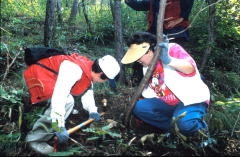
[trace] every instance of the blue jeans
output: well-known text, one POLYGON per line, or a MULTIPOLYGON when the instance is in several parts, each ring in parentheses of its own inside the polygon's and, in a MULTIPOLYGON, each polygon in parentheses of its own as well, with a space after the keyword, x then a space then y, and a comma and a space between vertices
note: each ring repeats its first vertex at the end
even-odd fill
POLYGON ((201 129, 207 129, 207 125, 203 119, 203 118, 206 114, 206 109, 207 105, 204 103, 199 103, 186 106, 183 105, 183 103, 179 103, 175 106, 172 106, 167 104, 161 100, 157 98, 148 98, 137 101, 137 102, 133 110, 133 114, 138 118, 149 124, 162 130, 163 131, 169 131, 172 127, 172 118, 176 116, 176 118, 184 112, 186 112, 186 116, 183 117, 177 120, 177 125, 181 133, 185 135, 191 135, 195 132, 201 129))

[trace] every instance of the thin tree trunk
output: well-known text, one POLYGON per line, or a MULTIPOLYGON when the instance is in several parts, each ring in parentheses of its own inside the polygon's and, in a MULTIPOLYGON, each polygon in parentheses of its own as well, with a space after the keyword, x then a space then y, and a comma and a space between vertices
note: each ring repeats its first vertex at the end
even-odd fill
POLYGON ((62 8, 62 0, 57 0, 57 10, 58 18, 58 22, 62 27, 63 20, 61 8, 62 8))
MULTIPOLYGON (((114 3, 114 8, 115 12, 114 16, 115 18, 113 19, 115 19, 114 23, 115 29, 115 49, 117 53, 117 57, 116 57, 119 62, 123 55, 123 41, 122 28, 121 7, 121 0, 115 0, 114 3)), ((120 74, 120 81, 123 82, 124 82, 124 76, 123 78, 124 71, 121 71, 120 74)), ((123 69, 125 68, 120 68, 123 69)))
POLYGON ((96 0, 91 0, 91 4, 94 5, 96 5, 96 0))
POLYGON ((102 10, 102 8, 104 4, 103 5, 103 0, 101 0, 100 3, 100 7, 99 12, 103 11, 102 10))
MULTIPOLYGON (((133 109, 135 105, 135 103, 141 94, 152 73, 157 61, 159 57, 159 52, 160 54, 161 48, 158 46, 157 45, 154 54, 154 56, 152 62, 149 66, 147 71, 146 74, 141 81, 139 86, 132 98, 131 102, 127 109, 125 116, 124 123, 128 128, 129 124, 129 119, 133 109)), ((163 22, 165 10, 166 2, 168 0, 161 0, 159 4, 159 10, 157 22, 157 43, 162 42, 163 40, 163 22)))
POLYGON ((82 0, 82 9, 84 16, 88 29, 89 32, 92 33, 91 24, 91 23, 89 19, 86 11, 85 0, 82 0))
POLYGON ((65 5, 68 9, 69 5, 69 0, 65 0, 65 5))
POLYGON ((115 17, 114 14, 115 16, 114 10, 114 6, 112 2, 112 0, 109 0, 109 4, 111 9, 111 12, 113 17, 113 21, 115 21, 115 17))
POLYGON ((75 21, 76 19, 77 14, 78 10, 78 8, 79 0, 74 0, 72 7, 70 16, 68 21, 70 22, 68 23, 71 23, 75 21))
POLYGON ((56 4, 56 0, 47 0, 46 9, 46 13, 44 29, 44 45, 46 46, 50 46, 54 45, 53 43, 54 41, 56 29, 56 21, 55 12, 56 4))
MULTIPOLYGON (((215 43, 215 33, 214 29, 215 21, 215 16, 216 10, 215 5, 213 5, 209 7, 209 11, 208 16, 209 14, 208 25, 208 46, 204 54, 201 65, 200 69, 201 73, 206 65, 208 58, 208 57, 210 54, 215 43)), ((210 5, 218 1, 216 0, 208 0, 208 5, 210 5)))

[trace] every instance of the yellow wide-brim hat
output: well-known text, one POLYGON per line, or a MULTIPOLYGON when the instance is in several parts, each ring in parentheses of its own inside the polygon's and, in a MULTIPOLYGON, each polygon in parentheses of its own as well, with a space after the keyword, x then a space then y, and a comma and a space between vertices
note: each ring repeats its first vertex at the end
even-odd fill
POLYGON ((141 44, 131 44, 129 48, 124 56, 121 61, 121 63, 126 64, 132 63, 136 61, 144 55, 148 50, 150 46, 150 44, 145 42, 141 44))

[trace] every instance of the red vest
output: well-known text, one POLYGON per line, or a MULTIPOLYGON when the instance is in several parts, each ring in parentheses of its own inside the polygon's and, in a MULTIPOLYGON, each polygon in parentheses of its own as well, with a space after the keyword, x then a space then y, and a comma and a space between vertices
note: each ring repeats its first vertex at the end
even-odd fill
POLYGON ((151 27, 152 27, 154 19, 154 12, 153 14, 154 10, 153 12, 152 0, 150 0, 149 12, 148 10, 147 15, 148 26, 148 30, 149 32, 151 27))
MULTIPOLYGON (((168 18, 172 17, 172 19, 167 21, 164 21, 163 27, 165 28, 163 29, 170 29, 167 26, 168 22, 169 22, 178 18, 180 18, 181 11, 180 0, 169 0, 166 2, 170 2, 170 4, 166 5, 164 16, 164 19, 168 19, 168 18)), ((152 4, 152 0, 150 0, 150 8, 148 12, 147 19, 148 17, 148 29, 149 31, 153 23, 154 17, 154 13, 152 12, 154 12, 152 4)), ((183 21, 176 25, 175 27, 180 26, 184 27, 184 28, 189 26, 189 21, 187 20, 183 20, 183 21)), ((158 12, 156 12, 155 15, 156 17, 158 14, 158 12)))
MULTIPOLYGON (((169 22, 176 19, 180 18, 181 10, 180 4, 180 0, 169 0, 167 1, 171 3, 167 5, 165 9, 165 15, 164 19, 172 18, 170 19, 172 20, 164 21, 164 28, 166 29, 170 29, 167 26, 168 22, 169 22)), ((184 20, 175 26, 174 27, 180 26, 185 27, 187 27, 189 24, 188 20, 184 20)))
MULTIPOLYGON (((51 98, 53 93, 54 87, 57 79, 57 75, 50 71, 44 68, 39 66, 39 65, 34 64, 30 66, 24 71, 24 78, 30 94, 32 104, 34 104, 51 98)), ((44 65, 57 72, 59 72, 60 65, 64 60, 68 60, 78 65, 83 71, 83 73, 81 79, 75 83, 71 90, 71 94, 74 95, 79 95, 83 93, 91 84, 91 70, 93 62, 89 59, 83 56, 80 56, 75 53, 74 54, 67 56, 69 55, 64 55, 54 56, 40 60, 39 63, 43 64, 44 65)))

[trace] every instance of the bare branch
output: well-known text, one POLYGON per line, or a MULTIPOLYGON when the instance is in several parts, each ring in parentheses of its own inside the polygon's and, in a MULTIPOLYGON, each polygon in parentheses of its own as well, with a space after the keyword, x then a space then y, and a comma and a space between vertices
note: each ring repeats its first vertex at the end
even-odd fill
POLYGON ((10 64, 9 63, 9 55, 10 57, 9 50, 6 55, 7 55, 7 63, 5 72, 2 80, 3 83, 6 78, 7 74, 8 74, 11 67, 19 55, 21 51, 20 51, 15 55, 10 64))

